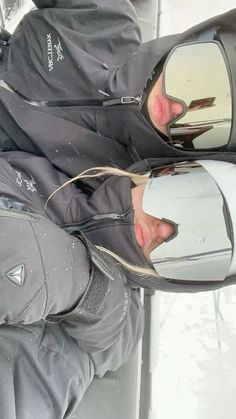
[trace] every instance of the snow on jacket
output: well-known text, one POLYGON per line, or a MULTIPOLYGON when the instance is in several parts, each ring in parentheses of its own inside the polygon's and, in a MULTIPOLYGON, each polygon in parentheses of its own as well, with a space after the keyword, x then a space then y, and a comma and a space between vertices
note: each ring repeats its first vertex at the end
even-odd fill
POLYGON ((200 24, 182 34, 167 36, 141 45, 140 31, 133 5, 127 0, 90 0, 34 0, 38 10, 33 10, 25 16, 9 40, 9 45, 3 45, 3 55, 0 61, 0 141, 2 150, 17 148, 47 157, 51 162, 68 175, 75 175, 87 168, 99 165, 111 164, 125 168, 139 159, 153 157, 182 156, 184 152, 174 149, 166 144, 145 118, 140 109, 140 99, 145 89, 146 84, 155 67, 177 43, 197 40, 200 32, 214 25, 235 30, 236 12, 235 10, 200 24))
MULTIPOLYGON (((70 235, 51 221, 45 212, 45 194, 52 186, 65 179, 65 175, 59 174, 45 158, 33 157, 21 152, 3 153, 0 159, 0 220, 1 232, 0 255, 1 259, 0 270, 0 339, 1 343, 0 360, 0 400, 1 414, 4 419, 65 419, 80 401, 94 374, 102 376, 109 370, 115 370, 126 361, 135 348, 142 335, 143 329, 143 311, 138 292, 128 286, 126 276, 122 269, 115 265, 111 258, 102 254, 84 237, 79 234, 75 236, 70 235), (11 155, 16 164, 14 169, 7 160, 11 155), (22 164, 26 169, 28 161, 28 172, 20 168, 22 164), (42 177, 45 183, 39 181, 42 177)), ((64 201, 61 210, 51 219, 64 222, 62 215, 69 202, 64 201)), ((60 208, 60 197, 57 203, 58 196, 53 203, 60 208)), ((48 211, 51 215, 54 213, 52 208, 48 211)))

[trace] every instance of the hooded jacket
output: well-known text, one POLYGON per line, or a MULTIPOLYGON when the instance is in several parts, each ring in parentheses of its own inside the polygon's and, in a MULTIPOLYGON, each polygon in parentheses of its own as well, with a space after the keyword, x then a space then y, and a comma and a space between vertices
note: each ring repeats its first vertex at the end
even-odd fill
MULTIPOLYGON (((132 263, 142 266, 149 266, 135 239, 133 225, 133 210, 131 196, 131 180, 127 177, 108 176, 93 192, 88 181, 67 185, 51 197, 45 207, 46 200, 54 190, 68 180, 67 176, 56 169, 46 158, 16 151, 0 153, 0 209, 1 241, 1 277, 0 334, 2 351, 0 358, 0 404, 5 419, 27 419, 28 417, 53 419, 66 418, 80 401, 94 374, 101 376, 108 370, 115 370, 126 361, 135 348, 143 332, 143 311, 137 290, 140 286, 162 290, 195 292, 225 286, 235 282, 235 277, 220 283, 186 285, 168 282, 164 278, 140 277, 128 271, 124 271, 121 266, 94 248, 95 243, 109 248, 132 263)), ((177 160, 170 158, 139 162, 131 169, 136 173, 177 160)), ((224 158, 229 161, 229 153, 224 158)))
POLYGON ((66 208, 70 206, 69 194, 57 197, 45 212, 45 198, 50 190, 65 180, 65 176, 57 171, 45 158, 32 156, 22 152, 2 153, 0 160, 0 189, 1 261, 0 275, 1 279, 0 330, 1 347, 0 362, 0 398, 1 414, 4 419, 64 419, 70 414, 82 398, 94 375, 103 376, 106 372, 115 370, 126 361, 135 348, 142 335, 143 329, 143 311, 138 292, 129 288, 124 271, 115 264, 113 260, 96 249, 90 241, 77 230, 76 236, 70 235, 54 223, 60 223, 64 226, 68 220, 73 220, 66 208), (59 208, 58 213, 54 210, 54 206, 59 208))
POLYGON ((0 63, 0 143, 3 150, 18 149, 47 157, 55 166, 72 177, 87 168, 109 164, 125 168, 139 160, 153 157, 190 156, 191 154, 173 148, 166 143, 151 126, 141 111, 141 106, 145 93, 146 85, 156 66, 161 63, 171 49, 178 43, 198 40, 200 34, 213 26, 224 27, 235 30, 235 10, 202 23, 182 34, 168 36, 142 44, 137 19, 133 5, 127 0, 112 1, 108 0, 34 0, 38 10, 33 10, 25 16, 6 45, 6 40, 2 46, 3 52, 0 63))
MULTIPOLYGON (((134 213, 131 194, 132 182, 128 176, 109 176, 95 181, 88 178, 66 185, 48 199, 58 186, 63 185, 69 178, 64 174, 58 171, 46 158, 32 155, 24 152, 14 151, 16 152, 0 152, 0 178, 2 182, 0 191, 5 196, 14 195, 16 201, 22 202, 28 207, 39 214, 43 213, 55 223, 70 233, 82 232, 89 241, 95 245, 99 245, 109 249, 132 264, 142 267, 151 267, 137 242, 134 232, 134 213)), ((140 276, 126 269, 125 275, 130 288, 135 289, 141 287, 174 292, 198 292, 218 288, 234 283, 235 278, 229 278, 221 283, 217 282, 188 284, 180 282, 169 281, 161 277, 140 276)), ((185 161, 184 157, 149 159, 138 162, 129 168, 129 170, 138 173, 148 172, 153 168, 180 161, 185 161)), ((220 153, 220 159, 236 164, 236 153, 220 153)), ((200 158, 219 160, 219 153, 206 155, 200 158)), ((192 160, 197 158, 192 156, 192 160)))

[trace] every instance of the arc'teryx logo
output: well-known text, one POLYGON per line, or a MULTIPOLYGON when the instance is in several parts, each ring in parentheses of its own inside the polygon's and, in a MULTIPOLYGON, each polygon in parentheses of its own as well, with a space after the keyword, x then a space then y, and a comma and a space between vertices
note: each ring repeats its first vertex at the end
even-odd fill
POLYGON ((47 49, 48 63, 48 67, 49 71, 52 71, 54 67, 53 59, 53 55, 52 40, 51 33, 47 34, 47 49))
POLYGON ((6 274, 8 278, 9 279, 13 282, 18 285, 23 285, 25 280, 25 270, 24 263, 13 268, 9 271, 6 274))
POLYGON ((56 62, 64 60, 62 43, 61 42, 58 36, 55 42, 55 39, 54 41, 51 33, 47 33, 47 58, 48 70, 49 72, 53 70, 54 70, 55 62, 55 53, 56 55, 56 62))

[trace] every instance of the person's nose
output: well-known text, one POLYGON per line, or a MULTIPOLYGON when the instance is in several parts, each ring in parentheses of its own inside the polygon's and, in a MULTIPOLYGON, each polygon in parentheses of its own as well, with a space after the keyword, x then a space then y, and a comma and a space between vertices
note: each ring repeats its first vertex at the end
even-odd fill
POLYGON ((170 108, 171 106, 172 119, 175 119, 176 118, 184 112, 184 107, 182 103, 172 100, 171 99, 171 104, 170 108))
POLYGON ((159 219, 157 223, 156 229, 157 233, 157 239, 159 244, 160 244, 170 239, 170 238, 174 233, 174 226, 170 223, 167 221, 160 219, 159 219))

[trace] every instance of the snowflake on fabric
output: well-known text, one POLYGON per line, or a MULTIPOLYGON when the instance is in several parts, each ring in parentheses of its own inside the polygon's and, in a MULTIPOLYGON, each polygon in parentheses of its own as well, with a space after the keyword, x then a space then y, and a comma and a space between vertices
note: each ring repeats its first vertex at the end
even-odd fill
POLYGON ((24 183, 26 184, 26 187, 28 191, 33 192, 37 191, 37 190, 34 185, 36 185, 36 183, 33 177, 31 175, 31 180, 24 179, 24 183))
POLYGON ((17 174, 16 181, 16 182, 21 188, 23 184, 24 185, 28 191, 33 192, 37 191, 36 186, 35 188, 36 182, 32 176, 30 174, 30 180, 28 179, 23 178, 22 173, 18 171, 16 171, 16 176, 17 174))
POLYGON ((16 182, 21 188, 22 184, 23 180, 22 181, 22 176, 21 172, 16 171, 17 179, 16 177, 16 182))

